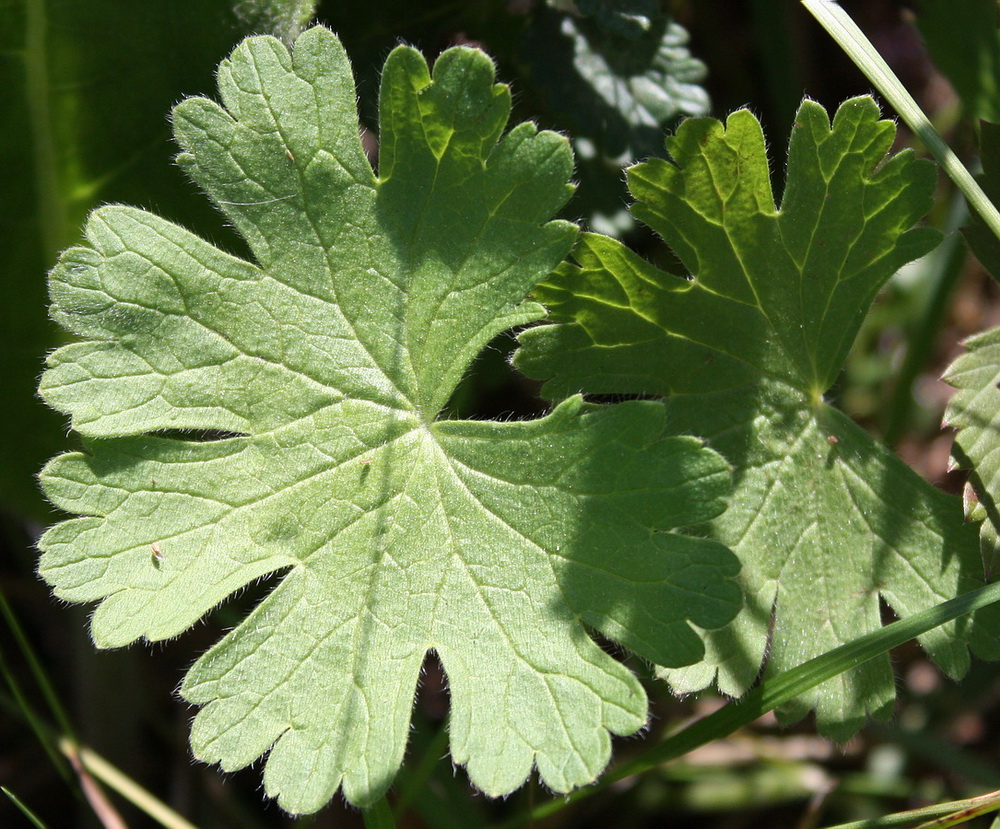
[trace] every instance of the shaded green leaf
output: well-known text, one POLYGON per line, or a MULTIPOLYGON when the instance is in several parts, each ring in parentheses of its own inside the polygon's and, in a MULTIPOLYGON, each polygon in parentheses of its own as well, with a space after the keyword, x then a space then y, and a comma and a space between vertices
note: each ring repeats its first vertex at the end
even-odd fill
POLYGON ((86 223, 87 244, 65 252, 51 279, 53 318, 83 340, 53 353, 41 386, 45 400, 71 416, 88 450, 54 459, 41 478, 54 504, 81 517, 57 525, 42 538, 41 573, 64 600, 101 602, 92 618, 93 637, 103 647, 175 636, 236 590, 267 574, 282 573, 274 592, 190 670, 180 692, 202 708, 193 724, 195 755, 234 770, 266 754, 265 790, 291 812, 316 811, 341 787, 351 803, 369 805, 389 787, 405 749, 414 691, 427 650, 435 649, 451 684, 451 756, 487 794, 500 795, 519 787, 535 765, 546 785, 560 792, 595 779, 610 756, 610 733, 633 733, 646 721, 646 698, 636 678, 588 637, 583 623, 663 664, 690 664, 703 654, 693 626, 723 626, 739 605, 735 558, 721 545, 669 531, 708 520, 721 511, 729 477, 725 462, 695 439, 666 436, 663 407, 654 401, 595 407, 574 396, 540 421, 505 423, 440 420, 438 415, 477 352, 495 335, 543 314, 525 295, 570 250, 577 228, 548 218, 568 199, 572 159, 565 139, 523 123, 504 134, 511 98, 481 51, 457 47, 438 57, 432 78, 420 53, 402 46, 392 52, 382 74, 379 171, 376 178, 361 147, 350 66, 336 36, 318 27, 299 36, 292 54, 275 38, 248 38, 218 70, 222 106, 200 97, 184 101, 173 111, 181 165, 213 199, 250 246, 255 262, 238 259, 151 213, 122 206, 101 208, 86 223))
POLYGON ((572 205, 578 213, 588 216, 592 229, 618 236, 634 226, 623 205, 626 197, 621 169, 641 157, 662 154, 662 131, 684 115, 705 115, 709 109, 708 94, 701 84, 706 66, 689 53, 687 31, 662 13, 651 14, 642 32, 613 22, 623 5, 597 3, 591 7, 597 16, 584 18, 547 12, 537 15, 523 39, 521 63, 543 106, 572 137, 578 162, 577 175, 582 186, 572 205))
POLYGON ((563 11, 574 12, 583 16, 593 16, 601 27, 617 35, 635 39, 640 37, 651 29, 655 22, 662 20, 664 15, 657 0, 589 0, 548 0, 548 5, 563 11))
POLYGON ((688 34, 680 25, 661 15, 639 38, 628 37, 604 28, 593 20, 551 15, 540 18, 527 36, 523 53, 531 68, 531 76, 549 102, 553 111, 563 117, 576 137, 586 137, 595 142, 604 156, 633 158, 661 151, 663 127, 682 115, 704 115, 709 109, 708 95, 700 83, 705 75, 705 65, 691 55, 687 48, 688 34))
MULTIPOLYGON (((741 560, 746 607, 732 626, 706 636, 709 651, 703 664, 663 674, 677 691, 695 691, 715 681, 725 694, 741 695, 755 679, 765 658, 772 675, 879 627, 881 598, 901 617, 975 587, 982 579, 973 526, 965 526, 958 499, 935 490, 840 412, 824 401, 873 297, 895 269, 932 249, 940 236, 930 229, 909 229, 930 206, 935 169, 906 152, 887 158, 895 129, 865 96, 842 104, 832 125, 822 107, 806 100, 798 110, 789 150, 786 188, 780 210, 774 207, 763 135, 752 113, 737 111, 724 124, 711 119, 686 120, 666 144, 674 163, 654 159, 629 170, 634 215, 662 235, 693 276, 688 281, 660 271, 612 240, 584 234, 574 253, 577 265, 564 265, 535 292, 562 323, 525 331, 516 363, 528 374, 546 380, 545 393, 554 399, 575 393, 650 394, 667 397, 670 428, 706 437, 736 468, 732 506, 709 526, 712 536, 731 546, 741 560)), ((798 718, 815 706, 823 731, 843 739, 869 714, 888 715, 895 693, 887 658, 860 666, 801 697, 781 711, 785 719, 798 718)), ((962 675, 969 661, 961 623, 927 633, 920 641, 949 675, 962 675)))

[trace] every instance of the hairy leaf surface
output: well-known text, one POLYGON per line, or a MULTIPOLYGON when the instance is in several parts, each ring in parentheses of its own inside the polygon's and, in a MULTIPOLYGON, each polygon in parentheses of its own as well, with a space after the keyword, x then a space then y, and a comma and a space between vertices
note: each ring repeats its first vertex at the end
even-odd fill
POLYGON ((93 617, 93 639, 105 647, 175 636, 232 593, 267 574, 282 573, 273 593, 192 667, 180 692, 201 708, 191 739, 197 757, 236 770, 266 753, 265 789, 292 813, 317 810, 341 787, 349 801, 364 805, 385 791, 402 759, 419 672, 429 649, 436 650, 451 684, 451 754, 483 791, 500 796, 521 785, 535 764, 545 784, 560 792, 594 779, 609 758, 610 733, 631 734, 646 722, 646 698, 636 678, 587 636, 584 622, 658 663, 683 665, 700 659, 703 645, 692 626, 719 627, 734 616, 739 600, 734 556, 719 544, 670 532, 717 515, 730 478, 726 463, 697 439, 666 436, 663 407, 655 401, 596 407, 573 397, 540 421, 501 423, 440 420, 439 413, 475 355, 496 333, 542 316, 525 295, 571 249, 576 226, 548 220, 568 197, 572 158, 565 138, 523 124, 504 134, 511 98, 481 51, 458 47, 438 57, 432 78, 419 52, 400 46, 383 71, 379 169, 376 177, 361 147, 350 66, 336 37, 317 27, 299 36, 292 53, 273 37, 248 38, 219 69, 221 102, 189 98, 173 112, 181 163, 245 238, 257 261, 244 261, 146 211, 114 205, 91 214, 84 245, 66 251, 51 278, 52 316, 82 341, 54 352, 41 387, 47 402, 70 415, 87 451, 60 456, 43 471, 44 489, 57 506, 79 515, 45 534, 40 572, 64 600, 100 603, 93 617))
MULTIPOLYGON (((731 115, 725 125, 709 118, 686 121, 666 144, 675 164, 654 159, 629 170, 635 215, 666 239, 693 276, 688 281, 659 270, 614 241, 585 234, 575 251, 576 265, 565 264, 535 292, 561 322, 524 332, 517 363, 526 373, 548 380, 545 390, 554 399, 579 392, 664 395, 672 429, 704 436, 735 465, 736 485, 731 507, 710 525, 711 535, 732 547, 740 559, 747 604, 734 625, 706 636, 709 651, 702 665, 663 673, 677 691, 692 691, 716 681, 725 694, 740 695, 754 682, 769 646, 768 670, 777 673, 880 626, 880 597, 901 617, 982 584, 973 526, 965 526, 958 500, 932 488, 823 398, 834 381, 866 311, 879 288, 897 268, 933 248, 939 236, 930 229, 909 229, 930 206, 935 170, 906 152, 886 159, 895 131, 866 96, 842 104, 832 125, 822 107, 806 100, 798 112, 789 149, 786 190, 779 210, 774 205, 763 138, 758 121, 746 110, 731 115)), ((843 738, 858 728, 866 712, 886 715, 894 702, 894 687, 888 659, 868 663, 825 684, 784 711, 784 718, 797 718, 814 706, 824 731, 843 738)), ((929 633, 921 642, 950 675, 962 675, 969 660, 960 624, 929 633)))

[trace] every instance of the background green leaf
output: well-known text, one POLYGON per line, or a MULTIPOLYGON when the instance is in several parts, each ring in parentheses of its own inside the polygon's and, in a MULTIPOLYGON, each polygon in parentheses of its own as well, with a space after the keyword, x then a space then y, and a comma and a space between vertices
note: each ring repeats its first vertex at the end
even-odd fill
POLYGON ((237 16, 248 30, 252 32, 272 34, 287 43, 293 42, 313 17, 318 0, 233 0, 232 5, 237 16))
POLYGON ((710 102, 702 83, 707 72, 703 63, 689 53, 687 31, 652 3, 621 4, 596 2, 580 4, 569 13, 539 12, 523 38, 519 60, 532 91, 573 137, 581 186, 576 208, 588 215, 594 230, 617 235, 631 228, 631 220, 624 208, 621 169, 637 159, 662 153, 662 131, 682 116, 708 114, 710 102))
POLYGON ((691 55, 687 48, 688 36, 684 28, 660 12, 650 16, 644 28, 633 30, 611 25, 600 16, 593 20, 570 15, 541 17, 525 43, 524 54, 533 66, 532 78, 544 89, 555 109, 571 122, 574 137, 587 137, 609 157, 625 155, 631 159, 661 152, 663 128, 682 115, 706 115, 710 105, 705 89, 700 85, 706 75, 705 65, 691 55))

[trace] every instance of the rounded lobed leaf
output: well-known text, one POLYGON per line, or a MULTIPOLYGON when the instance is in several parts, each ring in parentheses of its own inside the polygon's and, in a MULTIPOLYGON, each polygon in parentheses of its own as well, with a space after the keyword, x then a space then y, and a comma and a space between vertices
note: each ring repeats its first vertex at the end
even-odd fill
POLYGON ((534 766, 547 786, 560 792, 593 781, 610 757, 610 734, 634 734, 646 721, 646 696, 634 675, 592 641, 587 624, 657 661, 685 665, 703 653, 695 631, 727 623, 739 605, 735 559, 722 545, 679 533, 720 513, 729 484, 728 464, 697 440, 667 436, 662 405, 650 401, 595 408, 574 397, 538 421, 472 423, 437 419, 469 364, 493 335, 544 313, 524 296, 569 252, 577 227, 550 218, 569 196, 572 159, 566 139, 524 124, 504 133, 511 99, 485 54, 470 48, 449 49, 430 72, 419 53, 402 46, 390 55, 382 75, 379 175, 362 151, 349 64, 335 35, 318 27, 301 34, 291 51, 271 37, 248 38, 219 69, 221 103, 189 98, 173 112, 182 165, 244 235, 256 261, 235 259, 181 228, 141 210, 113 205, 91 214, 84 244, 65 253, 51 276, 53 317, 83 340, 53 353, 41 392, 87 436, 86 452, 59 456, 41 475, 54 504, 76 516, 45 533, 40 572, 63 599, 101 602, 92 617, 95 643, 107 647, 175 636, 238 589, 268 574, 281 574, 268 598, 194 665, 181 687, 184 698, 203 707, 193 722, 195 756, 233 770, 266 755, 265 790, 291 813, 315 812, 339 789, 358 806, 370 803, 388 788, 403 756, 418 677, 427 652, 435 649, 449 677, 453 758, 486 793, 501 796, 522 785, 534 766))

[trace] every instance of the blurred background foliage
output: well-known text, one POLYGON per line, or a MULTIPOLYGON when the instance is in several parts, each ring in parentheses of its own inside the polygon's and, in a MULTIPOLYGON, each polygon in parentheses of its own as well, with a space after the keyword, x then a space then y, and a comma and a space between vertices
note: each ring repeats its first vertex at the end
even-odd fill
MULTIPOLYGON (((243 593, 177 642, 117 652, 95 652, 86 635, 86 609, 61 607, 35 577, 33 540, 52 516, 33 477, 48 458, 75 445, 62 419, 41 405, 34 393, 45 354, 60 342, 46 315, 45 275, 61 249, 77 241, 85 214, 99 203, 121 202, 142 206, 178 222, 231 251, 244 252, 243 244, 174 165, 168 111, 183 96, 215 93, 213 69, 243 35, 268 32, 288 40, 312 20, 339 33, 354 64, 366 146, 377 159, 377 78, 386 55, 399 41, 417 46, 430 60, 452 44, 478 45, 495 58, 500 79, 514 88, 515 118, 566 132, 574 143, 579 189, 564 214, 589 229, 616 235, 668 269, 676 265, 652 234, 629 219, 622 169, 633 161, 662 153, 663 135, 681 118, 749 107, 761 118, 770 143, 776 192, 782 191, 782 156, 795 109, 804 94, 833 109, 843 98, 870 91, 869 84, 794 0, 393 0, 364 4, 302 0, 102 0, 0 0, 0 257, 4 284, 0 312, 3 424, 0 434, 0 586, 5 623, 0 629, 0 782, 51 827, 115 825, 95 814, 70 766, 45 752, 53 735, 72 727, 83 741, 198 827, 361 826, 362 817, 336 802, 317 816, 295 821, 261 799, 258 768, 227 776, 190 762, 186 741, 190 711, 171 696, 184 668, 268 588, 243 593), (37 670, 44 672, 69 721, 58 725, 37 670)), ((839 747, 816 737, 807 723, 782 731, 770 720, 554 815, 545 826, 809 827, 859 819, 1000 788, 1000 666, 978 664, 960 686, 945 682, 914 647, 896 654, 902 685, 898 717, 839 747)), ((958 491, 963 481, 948 470, 950 435, 938 428, 949 391, 938 379, 965 336, 1000 322, 1000 293, 954 232, 940 249, 893 278, 871 314, 835 392, 838 404, 900 452, 923 476, 958 491)), ((960 155, 976 164, 978 119, 1000 120, 1000 46, 996 0, 843 0, 852 14, 960 155)), ((406 765, 390 798, 402 826, 449 829, 517 819, 546 794, 530 786, 503 802, 475 795, 446 759, 446 681, 432 658, 423 677, 406 765)), ((531 385, 508 369, 511 337, 500 337, 479 359, 450 404, 455 416, 530 417, 542 409, 531 385)), ((710 694, 680 702, 649 682, 654 708, 647 741, 722 703, 710 694)), ((942 178, 937 206, 928 221, 950 232, 965 222, 965 206, 942 178)), ((108 800, 130 826, 155 825, 126 799, 111 793, 108 800)), ((30 825, 9 800, 0 796, 0 827, 30 825)), ((617 756, 628 756, 642 741, 618 741, 617 756)), ((898 148, 911 141, 901 128, 898 148)))

